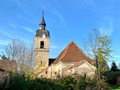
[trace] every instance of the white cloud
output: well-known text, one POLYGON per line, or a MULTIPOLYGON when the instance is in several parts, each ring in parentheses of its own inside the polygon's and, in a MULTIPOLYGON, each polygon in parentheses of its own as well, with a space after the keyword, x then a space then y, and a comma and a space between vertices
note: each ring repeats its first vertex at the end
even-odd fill
POLYGON ((21 26, 10 22, 9 24, 10 28, 14 29, 15 30, 18 28, 20 28, 26 31, 31 33, 35 33, 33 29, 27 26, 21 26))
POLYGON ((50 48, 53 49, 57 49, 58 47, 54 45, 50 45, 50 48))
POLYGON ((9 22, 7 26, 8 27, 0 27, 1 31, 0 29, 0 34, 5 36, 6 37, 11 38, 15 37, 16 33, 14 32, 20 27, 18 25, 11 22, 9 22))
POLYGON ((63 25, 65 24, 66 26, 66 22, 62 15, 57 11, 55 9, 55 15, 57 15, 57 16, 63 25))
POLYGON ((0 45, 7 45, 9 42, 9 40, 0 40, 0 45))
POLYGON ((103 35, 112 35, 113 30, 112 30, 109 28, 108 28, 103 27, 99 28, 100 33, 103 35))
POLYGON ((26 26, 22 26, 19 28, 21 28, 26 31, 32 33, 36 33, 33 31, 35 30, 31 28, 26 26))
POLYGON ((120 58, 120 55, 115 55, 112 57, 119 58, 120 58))
POLYGON ((52 58, 56 58, 65 47, 62 43, 62 45, 58 43, 51 43, 50 46, 50 57, 52 58))
MULTIPOLYGON (((52 10, 46 10, 50 13, 56 15, 56 18, 58 18, 60 22, 64 25, 65 24, 66 26, 66 22, 62 14, 57 10, 55 10, 57 9, 53 6, 52 5, 50 9, 52 10)), ((52 3, 58 4, 57 7, 58 5, 59 7, 59 3, 55 1, 52 3)), ((60 8, 62 8, 61 5, 60 8)))
POLYGON ((112 34, 114 30, 114 28, 113 19, 109 17, 105 17, 105 19, 104 17, 105 21, 102 27, 99 28, 100 33, 106 35, 112 35, 112 34))
POLYGON ((33 12, 29 9, 26 9, 22 10, 23 14, 21 14, 25 16, 22 16, 29 20, 36 19, 38 18, 34 17, 33 12))
POLYGON ((116 54, 112 54, 112 58, 109 59, 109 62, 115 61, 117 64, 119 62, 120 56, 120 55, 116 54))
POLYGON ((0 30, 0 34, 2 34, 7 37, 10 38, 14 37, 12 35, 11 33, 10 35, 10 32, 8 28, 5 28, 0 30))

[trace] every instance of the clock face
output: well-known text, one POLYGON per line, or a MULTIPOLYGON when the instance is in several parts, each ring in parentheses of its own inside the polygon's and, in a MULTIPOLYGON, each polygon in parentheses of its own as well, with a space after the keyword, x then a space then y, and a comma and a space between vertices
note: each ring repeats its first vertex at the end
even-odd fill
POLYGON ((40 27, 41 30, 44 30, 44 26, 42 24, 40 27))
POLYGON ((47 36, 44 34, 43 33, 42 38, 45 38, 47 36))

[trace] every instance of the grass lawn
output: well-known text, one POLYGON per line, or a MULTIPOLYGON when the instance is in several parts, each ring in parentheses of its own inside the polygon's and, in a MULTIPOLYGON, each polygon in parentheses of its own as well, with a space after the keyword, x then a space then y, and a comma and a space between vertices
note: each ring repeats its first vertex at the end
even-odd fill
POLYGON ((120 90, 120 85, 110 85, 112 89, 113 90, 120 90))

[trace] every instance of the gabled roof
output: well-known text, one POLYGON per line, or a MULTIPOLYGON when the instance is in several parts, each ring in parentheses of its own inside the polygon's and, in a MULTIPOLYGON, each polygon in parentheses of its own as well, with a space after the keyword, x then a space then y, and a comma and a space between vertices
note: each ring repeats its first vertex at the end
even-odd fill
POLYGON ((78 62, 84 60, 85 60, 91 63, 92 62, 93 62, 95 61, 86 56, 80 48, 72 41, 59 55, 54 62, 55 63, 60 62, 58 61, 67 62, 78 62))
POLYGON ((15 60, 0 60, 0 68, 6 71, 8 71, 15 70, 16 72, 17 68, 17 64, 15 60))

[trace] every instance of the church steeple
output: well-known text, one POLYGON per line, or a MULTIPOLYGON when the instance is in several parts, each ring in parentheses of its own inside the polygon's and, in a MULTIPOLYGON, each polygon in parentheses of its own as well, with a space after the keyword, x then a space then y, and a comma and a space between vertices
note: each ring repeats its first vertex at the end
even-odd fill
POLYGON ((43 72, 43 70, 45 70, 49 65, 49 46, 50 42, 49 44, 50 40, 50 35, 49 31, 45 29, 46 24, 44 18, 44 10, 42 10, 42 19, 39 25, 40 27, 36 32, 35 38, 34 53, 34 71, 37 76, 38 74, 38 77, 44 77, 46 75, 48 74, 44 74, 39 72, 43 72))
POLYGON ((39 25, 41 30, 45 30, 46 22, 45 24, 44 15, 44 10, 42 10, 42 19, 39 25))
POLYGON ((50 38, 50 35, 48 29, 47 31, 45 27, 46 25, 44 18, 44 10, 42 10, 42 19, 39 25, 40 27, 36 32, 36 36, 38 36, 42 37, 44 33, 45 36, 50 38))

